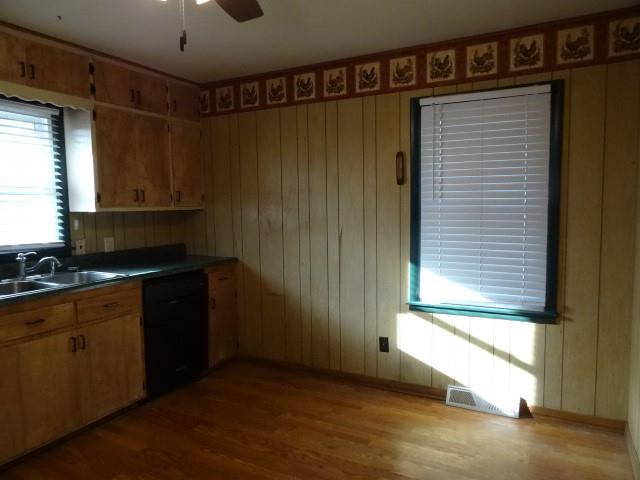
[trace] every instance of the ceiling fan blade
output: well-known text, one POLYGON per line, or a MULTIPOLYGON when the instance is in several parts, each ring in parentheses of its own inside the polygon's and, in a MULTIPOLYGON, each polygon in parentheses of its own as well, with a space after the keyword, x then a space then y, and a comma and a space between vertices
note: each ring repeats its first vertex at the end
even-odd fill
POLYGON ((216 0, 219 6, 238 22, 244 22, 263 16, 263 12, 257 0, 216 0))

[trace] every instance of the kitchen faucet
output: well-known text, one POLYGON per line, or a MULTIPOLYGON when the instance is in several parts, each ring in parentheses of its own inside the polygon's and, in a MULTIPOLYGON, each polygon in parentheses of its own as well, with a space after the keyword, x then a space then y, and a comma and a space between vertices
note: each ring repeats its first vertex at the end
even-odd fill
POLYGON ((18 271, 17 280, 25 280, 26 276, 26 273, 31 273, 36 271, 43 264, 50 261, 50 271, 49 276, 54 276, 56 267, 61 267, 62 263, 54 256, 50 256, 41 258, 35 265, 29 268, 26 268, 26 262, 28 257, 37 255, 37 252, 28 252, 26 253, 18 253, 16 259, 18 263, 18 271))

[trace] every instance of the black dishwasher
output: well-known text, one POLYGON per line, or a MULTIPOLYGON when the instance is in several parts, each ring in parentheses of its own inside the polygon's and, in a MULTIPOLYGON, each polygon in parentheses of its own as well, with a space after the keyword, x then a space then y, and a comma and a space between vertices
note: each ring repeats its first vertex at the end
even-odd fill
POLYGON ((149 396, 158 395, 184 383, 197 379, 208 367, 208 286, 207 275, 201 272, 180 274, 144 281, 144 325, 147 392, 149 396))

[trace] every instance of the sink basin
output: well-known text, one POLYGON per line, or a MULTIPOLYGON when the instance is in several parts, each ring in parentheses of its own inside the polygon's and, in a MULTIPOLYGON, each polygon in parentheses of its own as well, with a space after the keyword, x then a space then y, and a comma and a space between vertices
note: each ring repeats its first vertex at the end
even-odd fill
POLYGON ((61 285, 68 285, 88 283, 122 277, 125 275, 94 271, 89 271, 73 272, 65 271, 55 273, 54 276, 46 277, 46 282, 61 285))
POLYGON ((56 288, 58 285, 46 282, 34 281, 26 280, 28 281, 13 281, 0 283, 0 296, 9 295, 13 295, 21 293, 47 289, 56 288))

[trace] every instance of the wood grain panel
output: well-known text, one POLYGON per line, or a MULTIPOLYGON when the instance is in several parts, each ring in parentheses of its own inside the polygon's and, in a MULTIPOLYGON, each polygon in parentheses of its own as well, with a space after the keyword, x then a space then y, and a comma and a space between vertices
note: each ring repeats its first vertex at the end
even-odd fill
POLYGON ((376 212, 377 286, 377 326, 378 336, 388 337, 390 346, 389 353, 378 353, 378 376, 387 379, 400 380, 400 355, 397 347, 398 341, 397 333, 400 308, 400 274, 401 270, 400 223, 400 189, 396 181, 396 155, 400 147, 400 107, 398 94, 387 94, 376 97, 376 174, 377 185, 376 194, 377 208, 376 212))
POLYGON ((603 159, 606 71, 603 66, 575 69, 572 73, 571 100, 571 121, 567 241, 570 246, 567 250, 565 302, 565 329, 563 359, 564 365, 562 400, 563 409, 584 414, 595 414, 595 395, 598 319, 598 300, 600 293, 599 277, 601 244, 603 159))
POLYGON ((285 334, 284 311, 283 278, 282 198, 280 147, 280 119, 278 110, 271 109, 257 112, 257 121, 258 171, 260 250, 260 266, 261 276, 263 341, 264 355, 268 358, 285 359, 285 334))
POLYGON ((364 244, 363 231, 364 227, 363 194, 363 134, 362 99, 357 98, 338 102, 338 157, 339 179, 339 237, 340 259, 340 312, 341 334, 341 370, 352 373, 364 373, 364 244))
POLYGON ((407 303, 409 284, 409 255, 410 233, 411 153, 411 98, 429 96, 433 95, 433 89, 429 88, 400 94, 400 150, 405 154, 405 167, 404 171, 405 181, 401 188, 400 199, 400 313, 398 331, 398 344, 400 351, 400 359, 401 381, 412 384, 427 385, 431 384, 432 356, 432 315, 428 313, 416 312, 409 312, 407 303))
POLYGON ((256 355, 263 355, 262 332, 260 274, 260 248, 258 202, 258 178, 256 124, 255 113, 248 113, 238 114, 238 136, 240 140, 239 156, 241 167, 242 211, 243 266, 245 315, 244 320, 246 331, 251 333, 247 335, 247 343, 243 347, 244 351, 256 355))
POLYGON ((300 266, 301 322, 301 335, 302 363, 311 365, 311 285, 310 252, 309 168, 308 121, 307 105, 297 107, 298 157, 298 184, 299 206, 300 251, 299 262, 300 266))
POLYGON ((636 222, 635 200, 637 193, 637 174, 640 102, 638 83, 640 76, 640 61, 611 64, 607 70, 606 125, 604 160, 604 171, 602 236, 598 338, 596 401, 596 415, 611 418, 624 418, 627 412, 628 396, 626 392, 629 376, 629 343, 633 285, 633 264, 628 260, 634 256, 635 242, 635 231, 628 227, 636 222))
POLYGON ((326 170, 327 184, 327 251, 328 263, 327 267, 328 275, 329 325, 330 369, 341 370, 340 319, 340 266, 339 243, 339 202, 338 149, 338 132, 337 105, 335 101, 326 102, 325 116, 326 120, 326 137, 327 141, 326 152, 327 172, 326 170))
POLYGON ((558 253, 558 282, 557 303, 559 315, 556 324, 546 326, 545 343, 545 367, 544 406, 549 408, 560 409, 562 404, 563 347, 564 339, 564 307, 565 303, 567 243, 568 197, 570 151, 571 111, 571 69, 553 72, 553 80, 562 80, 564 84, 563 123, 563 133, 561 161, 560 207, 558 253))
POLYGON ((377 287, 377 230, 377 203, 376 193, 377 189, 376 138, 376 97, 364 97, 363 102, 363 143, 364 177, 363 181, 364 199, 364 280, 364 316, 365 322, 364 331, 365 375, 376 376, 378 372, 378 348, 377 287))
POLYGON ((300 304, 301 300, 300 291, 301 286, 300 269, 300 246, 298 160, 297 118, 295 107, 287 107, 280 111, 283 208, 283 279, 285 310, 285 331, 286 357, 288 361, 298 362, 302 361, 302 354, 300 304))
POLYGON ((328 286, 327 225, 326 127, 325 104, 317 103, 308 106, 309 179, 309 217, 310 263, 311 315, 311 335, 312 339, 311 350, 312 366, 328 368, 329 364, 328 286))
POLYGON ((215 242, 216 254, 226 256, 233 255, 233 224, 231 196, 231 176, 229 134, 229 116, 222 116, 212 121, 211 149, 212 161, 211 173, 213 186, 210 193, 213 197, 213 207, 215 242))

